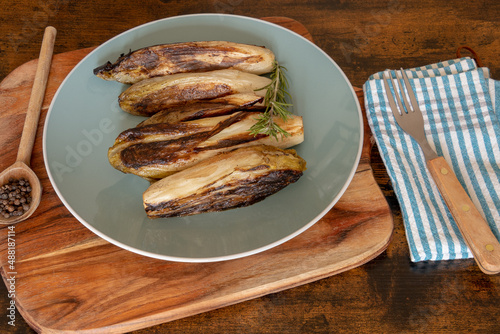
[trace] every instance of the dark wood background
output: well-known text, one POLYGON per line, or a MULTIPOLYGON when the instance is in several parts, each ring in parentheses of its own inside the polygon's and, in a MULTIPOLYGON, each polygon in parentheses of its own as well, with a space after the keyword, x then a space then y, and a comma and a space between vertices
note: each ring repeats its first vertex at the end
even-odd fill
MULTIPOLYGON (((254 17, 283 16, 293 18, 306 26, 316 43, 338 63, 354 86, 361 87, 369 75, 386 68, 412 67, 454 58, 457 47, 467 44, 476 51, 495 79, 500 79, 500 3, 496 0, 449 1, 427 0, 416 1, 348 0, 331 1, 323 0, 300 1, 296 0, 253 1, 245 0, 162 0, 128 1, 22 0, 14 1, 0 0, 0 80, 21 64, 37 57, 45 25, 54 25, 58 30, 54 53, 60 53, 98 45, 119 33, 146 22, 171 16, 198 13, 227 13, 254 17)), ((394 214, 395 230, 393 240, 385 253, 363 266, 323 280, 221 309, 135 332, 140 333, 302 333, 467 333, 498 333, 500 313, 500 275, 488 276, 481 273, 472 260, 411 264, 398 203, 375 147, 372 157, 372 165, 378 182, 394 214)), ((7 311, 0 311, 0 333, 33 333, 18 314, 15 328, 8 325, 7 311)), ((9 300, 5 286, 0 285, 0 310, 6 310, 9 300)))

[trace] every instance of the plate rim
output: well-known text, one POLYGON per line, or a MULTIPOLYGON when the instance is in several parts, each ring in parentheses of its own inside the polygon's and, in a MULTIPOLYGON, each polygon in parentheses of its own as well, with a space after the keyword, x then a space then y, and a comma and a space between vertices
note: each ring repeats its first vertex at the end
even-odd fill
POLYGON ((84 57, 76 64, 66 76, 59 86, 52 99, 45 117, 42 140, 42 145, 44 164, 51 184, 59 199, 75 218, 84 226, 96 235, 113 244, 121 248, 137 254, 156 259, 176 262, 191 263, 204 263, 225 261, 237 259, 246 257, 260 253, 278 246, 298 236, 315 224, 328 213, 344 194, 355 175, 360 162, 364 139, 364 128, 362 110, 354 88, 350 81, 337 63, 323 50, 312 41, 293 31, 278 24, 261 19, 241 15, 213 13, 198 13, 173 16, 147 22, 124 31, 103 42, 84 57), (324 209, 320 212, 311 220, 301 228, 286 236, 266 245, 250 250, 229 255, 206 257, 184 257, 158 254, 133 247, 116 240, 97 229, 80 216, 71 206, 66 200, 54 179, 48 161, 46 144, 48 123, 53 110, 53 106, 62 88, 66 82, 72 75, 88 58, 92 57, 94 53, 98 53, 101 48, 105 48, 108 43, 134 30, 141 29, 149 25, 157 24, 164 21, 176 20, 190 17, 229 17, 259 22, 259 24, 267 24, 279 29, 285 30, 310 44, 326 57, 339 72, 347 84, 357 110, 359 126, 359 143, 352 168, 347 178, 337 194, 324 209))

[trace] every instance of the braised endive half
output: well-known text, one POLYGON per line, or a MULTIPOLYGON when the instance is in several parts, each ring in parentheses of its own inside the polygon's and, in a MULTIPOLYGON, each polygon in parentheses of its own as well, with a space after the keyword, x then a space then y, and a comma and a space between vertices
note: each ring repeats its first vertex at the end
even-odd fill
POLYGON ((190 72, 202 72, 223 69, 234 69, 255 74, 263 74, 271 71, 275 57, 272 51, 264 47, 225 41, 198 41, 194 42, 164 44, 147 47, 121 55, 115 63, 108 62, 94 69, 94 75, 106 80, 114 80, 122 83, 131 84, 153 77, 190 72))
POLYGON ((288 148, 301 143, 304 139, 304 133, 302 117, 295 116, 285 122, 277 117, 276 122, 291 135, 279 140, 268 135, 253 135, 247 130, 258 121, 259 112, 239 111, 228 115, 204 118, 190 121, 174 123, 157 123, 141 126, 123 131, 117 138, 114 144, 108 151, 108 159, 113 167, 125 173, 130 173, 152 180, 159 179, 180 171, 221 152, 228 151, 238 147, 262 144, 273 145, 279 148, 288 148))
POLYGON ((264 97, 266 93, 265 87, 272 81, 269 78, 236 70, 225 69, 201 73, 183 73, 143 80, 131 86, 119 95, 119 104, 122 109, 130 114, 144 116, 150 116, 164 109, 189 103, 202 102, 231 95, 242 94, 251 94, 257 97, 264 97))
POLYGON ((143 202, 146 213, 149 218, 155 218, 193 215, 208 212, 221 211, 250 205, 260 201, 299 179, 306 168, 306 162, 291 149, 285 150, 266 145, 258 145, 235 149, 218 154, 171 176, 165 178, 151 185, 143 194, 143 202))

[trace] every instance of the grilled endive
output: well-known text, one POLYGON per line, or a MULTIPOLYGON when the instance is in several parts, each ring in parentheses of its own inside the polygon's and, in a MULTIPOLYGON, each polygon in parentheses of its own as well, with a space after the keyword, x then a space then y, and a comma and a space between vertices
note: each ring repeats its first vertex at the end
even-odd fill
POLYGON ((147 216, 151 218, 185 216, 209 212, 219 211, 251 205, 277 192, 300 178, 306 168, 306 162, 292 150, 283 150, 273 146, 259 145, 241 148, 218 154, 180 172, 152 184, 143 194, 143 203, 147 216))
POLYGON ((181 105, 163 109, 157 113, 138 124, 138 126, 141 126, 158 123, 175 123, 209 117, 227 115, 239 110, 259 110, 263 111, 265 107, 262 102, 264 98, 252 93, 247 94, 236 94, 201 102, 188 103, 181 105))
POLYGON ((264 47, 224 41, 200 41, 196 42, 177 43, 157 45, 139 49, 119 57, 115 63, 109 62, 93 70, 95 75, 106 80, 115 80, 122 83, 131 84, 149 78, 187 72, 202 72, 230 68, 256 74, 262 74, 270 72, 275 57, 272 51, 264 47))
POLYGON ((188 103, 200 102, 230 95, 243 93, 250 94, 255 94, 264 97, 266 90, 262 88, 269 84, 271 80, 266 77, 239 71, 226 69, 201 73, 183 73, 143 80, 131 86, 119 95, 119 106, 125 111, 131 114, 145 116, 150 116, 158 112, 163 109, 188 103))
POLYGON ((131 173, 149 179, 159 179, 184 169, 221 152, 244 146, 263 144, 273 145, 282 148, 288 148, 302 142, 304 138, 304 131, 301 117, 295 116, 286 122, 277 118, 276 122, 291 135, 278 141, 274 138, 267 135, 253 135, 247 130, 257 121, 256 119, 260 113, 256 112, 241 111, 229 115, 204 118, 192 121, 173 123, 160 123, 141 126, 124 131, 116 138, 114 145, 108 150, 108 159, 113 167, 125 173, 131 173))

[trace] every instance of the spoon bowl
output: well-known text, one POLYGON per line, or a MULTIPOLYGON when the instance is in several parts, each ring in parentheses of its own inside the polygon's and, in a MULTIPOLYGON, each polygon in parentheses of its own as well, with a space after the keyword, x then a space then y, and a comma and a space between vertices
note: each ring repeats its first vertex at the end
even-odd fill
POLYGON ((21 161, 18 161, 3 171, 0 175, 0 185, 3 185, 9 182, 10 179, 19 179, 23 178, 29 181, 31 188, 31 201, 29 204, 29 209, 19 216, 12 216, 8 218, 4 218, 3 216, 0 216, 0 224, 13 224, 24 220, 30 217, 39 205, 41 199, 42 191, 42 187, 40 181, 37 176, 30 167, 21 161))

